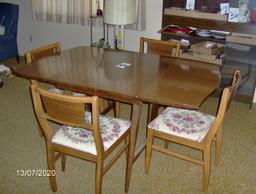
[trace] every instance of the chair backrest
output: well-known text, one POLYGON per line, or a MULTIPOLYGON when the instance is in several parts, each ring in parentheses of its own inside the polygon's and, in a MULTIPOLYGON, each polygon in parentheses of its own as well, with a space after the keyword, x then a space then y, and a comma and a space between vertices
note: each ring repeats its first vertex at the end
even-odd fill
POLYGON ((36 60, 49 56, 59 54, 61 52, 60 43, 57 42, 57 43, 50 44, 33 50, 25 53, 26 61, 27 64, 31 63, 36 60))
POLYGON ((34 109, 39 123, 42 129, 47 140, 51 141, 53 135, 53 131, 48 122, 51 121, 62 125, 66 125, 74 127, 84 128, 93 131, 97 152, 97 153, 104 152, 103 144, 99 127, 99 118, 98 97, 94 96, 90 97, 86 96, 87 97, 81 96, 71 96, 53 93, 43 89, 39 87, 36 81, 33 81, 31 87, 34 109), (92 105, 92 110, 91 123, 87 123, 85 120, 85 105, 92 105))
MULTIPOLYGON (((223 121, 225 114, 228 110, 232 101, 232 100, 236 93, 236 91, 240 84, 241 80, 241 74, 239 70, 236 70, 234 74, 232 84, 231 86, 224 88, 218 110, 217 115, 215 121, 212 126, 208 134, 205 139, 207 141, 207 140, 212 140, 212 139, 215 135, 217 131, 220 127, 223 121)), ((208 141, 209 142, 211 141, 208 141)))
POLYGON ((1 2, 0 5, 0 25, 5 26, 5 34, 11 34, 15 36, 16 38, 17 34, 17 28, 19 12, 19 6, 14 4, 1 2))
POLYGON ((147 38, 141 37, 140 42, 140 52, 145 53, 149 53, 158 54, 162 56, 165 56, 172 57, 170 56, 179 57, 180 53, 180 43, 168 41, 159 40, 147 38))

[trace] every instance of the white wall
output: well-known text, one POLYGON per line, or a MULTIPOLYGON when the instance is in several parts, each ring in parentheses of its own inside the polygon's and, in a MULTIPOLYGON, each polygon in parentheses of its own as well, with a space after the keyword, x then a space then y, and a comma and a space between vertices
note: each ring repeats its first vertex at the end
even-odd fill
MULTIPOLYGON (((20 10, 18 32, 18 42, 19 52, 22 56, 26 51, 40 46, 46 44, 57 41, 60 42, 63 49, 71 48, 76 46, 83 45, 90 45, 90 30, 89 26, 85 26, 68 24, 62 24, 32 20, 32 9, 31 0, 0 0, 0 2, 9 2, 21 5, 20 6, 20 10), (30 40, 32 36, 32 41, 30 40)), ((161 36, 157 32, 161 27, 162 1, 156 0, 147 0, 147 27, 146 31, 141 32, 128 30, 125 31, 125 48, 128 50, 137 51, 139 47, 139 38, 143 36, 155 38, 159 38, 161 36)), ((99 27, 94 27, 93 32, 95 33, 94 37, 94 41, 96 41, 101 37, 102 29, 99 27)), ((113 39, 113 30, 111 27, 109 31, 109 35, 110 43, 113 39)))

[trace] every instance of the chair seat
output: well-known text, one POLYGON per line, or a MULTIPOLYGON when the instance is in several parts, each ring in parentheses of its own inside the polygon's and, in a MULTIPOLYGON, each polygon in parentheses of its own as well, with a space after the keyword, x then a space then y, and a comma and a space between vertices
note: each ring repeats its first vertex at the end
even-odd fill
POLYGON ((200 112, 201 111, 183 109, 177 108, 167 107, 161 114, 151 122, 149 123, 148 127, 154 130, 160 131, 172 135, 188 139, 195 141, 200 142, 203 140, 213 123, 216 117, 200 112))
MULTIPOLYGON (((58 144, 78 150, 91 153, 91 154, 96 155, 96 147, 95 145, 92 131, 80 128, 77 128, 63 125, 56 133, 52 138, 52 142, 58 144)), ((131 126, 131 122, 121 119, 114 118, 106 116, 101 116, 99 117, 100 123, 100 129, 103 141, 105 151, 113 145, 129 128, 131 126)), ((89 123, 91 122, 91 113, 89 112, 85 112, 85 121, 89 123)))

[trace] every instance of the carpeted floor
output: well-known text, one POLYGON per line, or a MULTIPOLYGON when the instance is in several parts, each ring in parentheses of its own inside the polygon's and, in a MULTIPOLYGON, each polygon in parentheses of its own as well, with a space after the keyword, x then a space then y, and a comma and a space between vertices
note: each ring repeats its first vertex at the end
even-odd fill
MULTIPOLYGON (((39 137, 32 107, 29 89, 29 81, 18 77, 8 79, 2 88, 0 88, 0 138, 0 194, 7 194, 12 193, 21 194, 42 194, 51 193, 49 182, 47 177, 22 177, 17 175, 17 170, 36 169, 47 169, 45 146, 44 139, 39 137)), ((256 111, 249 112, 249 105, 235 102, 233 103, 224 123, 224 131, 222 157, 220 164, 217 168, 214 164, 214 142, 212 146, 212 162, 209 189, 206 193, 219 194, 256 194, 256 111)), ((153 151, 153 157, 149 175, 144 174, 144 152, 139 158, 134 165, 130 185, 129 194, 200 194, 202 189, 202 167, 182 160, 159 153, 153 151)), ((86 161, 75 158, 68 157, 67 161, 66 172, 61 172, 59 160, 56 166, 57 175, 58 193, 71 194, 73 193, 94 194, 94 177, 95 165, 86 161)), ((113 166, 103 179, 103 194, 119 194, 124 193, 124 183, 125 159, 123 155, 113 166)), ((203 111, 214 114, 219 100, 215 98, 210 98, 201 108, 203 111)), ((201 156, 199 152, 170 143, 170 148, 197 157, 201 156)), ((143 106, 143 111, 138 142, 142 142, 145 138, 145 126, 146 110, 143 106)), ((122 105, 121 110, 121 116, 127 118, 129 114, 129 107, 122 105)))

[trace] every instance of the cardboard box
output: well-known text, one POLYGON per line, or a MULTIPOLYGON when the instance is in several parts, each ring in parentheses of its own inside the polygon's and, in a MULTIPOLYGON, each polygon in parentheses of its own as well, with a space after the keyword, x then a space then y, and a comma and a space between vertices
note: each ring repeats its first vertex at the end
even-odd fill
POLYGON ((218 55, 224 51, 224 45, 222 44, 214 43, 216 42, 204 41, 206 42, 202 42, 196 43, 191 45, 191 49, 193 52, 207 55, 218 55))
POLYGON ((221 21, 227 21, 228 17, 227 15, 222 15, 219 13, 213 13, 203 12, 192 10, 186 10, 174 7, 169 7, 171 8, 165 8, 164 13, 164 14, 168 15, 172 15, 186 17, 202 19, 214 20, 221 21))

